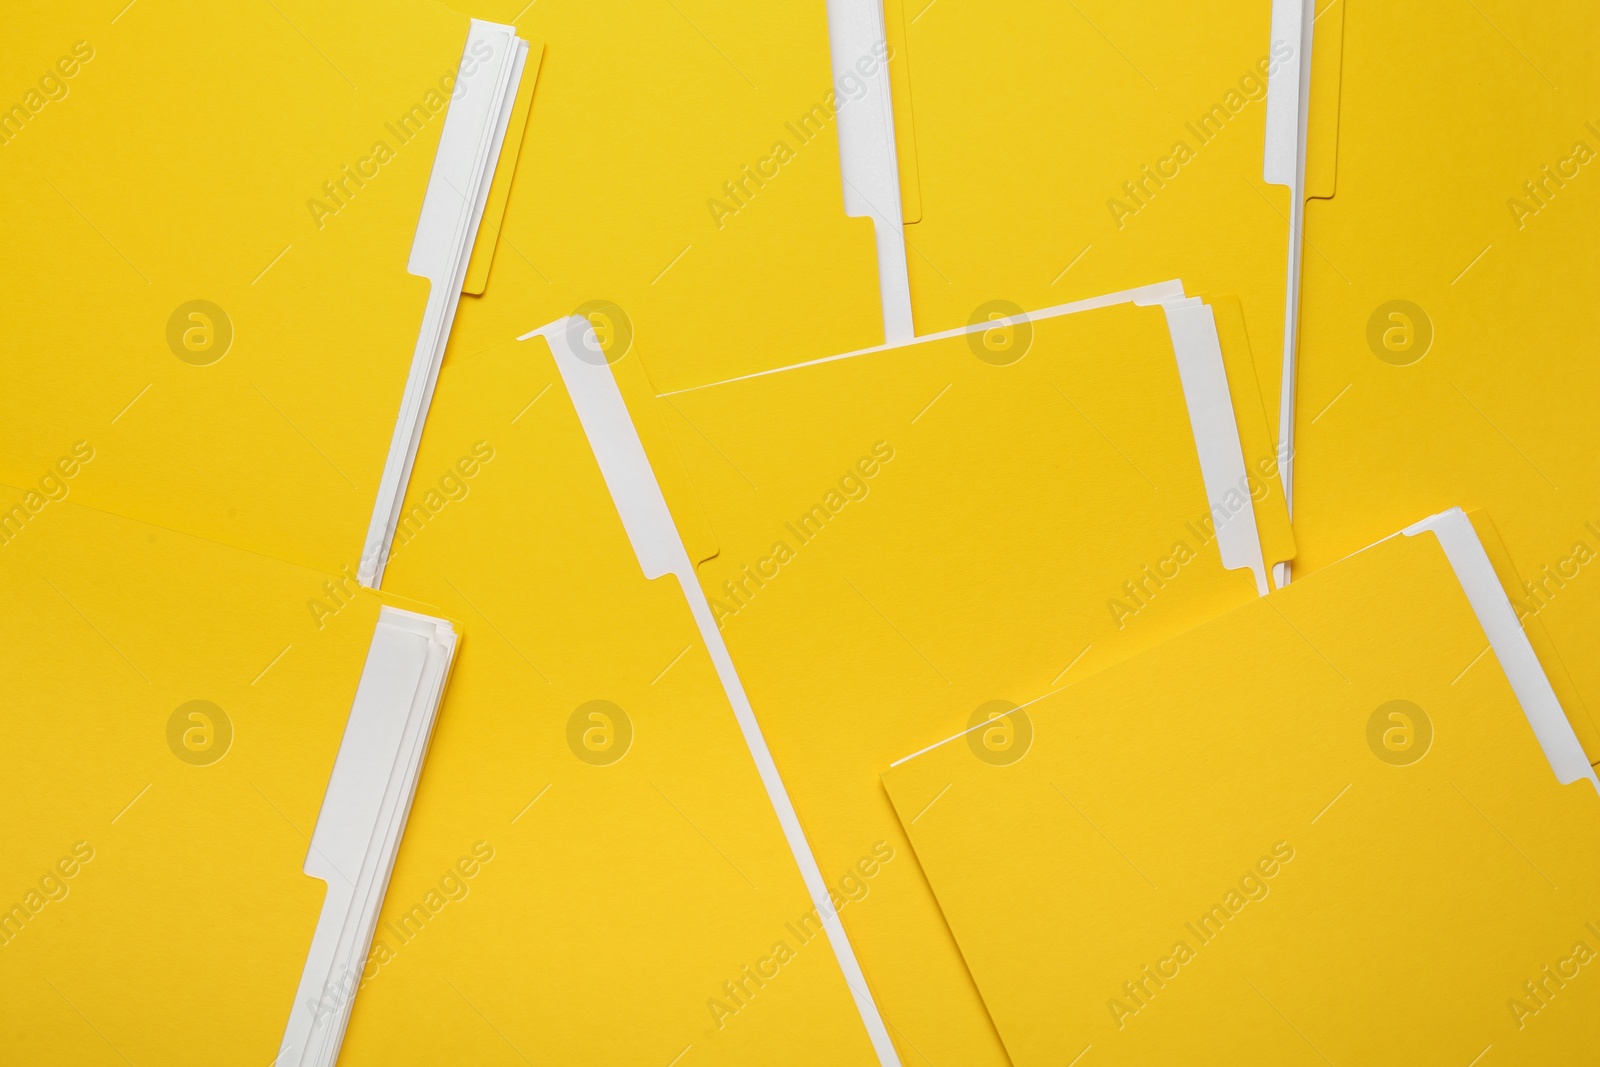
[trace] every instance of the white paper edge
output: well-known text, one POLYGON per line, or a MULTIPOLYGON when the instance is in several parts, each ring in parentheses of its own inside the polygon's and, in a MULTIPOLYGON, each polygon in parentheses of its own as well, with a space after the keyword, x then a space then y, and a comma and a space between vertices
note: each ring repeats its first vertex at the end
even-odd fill
POLYGON ((1556 777, 1563 785, 1587 778, 1600 792, 1600 781, 1576 735, 1522 627, 1470 519, 1461 508, 1454 508, 1407 527, 1402 533, 1409 537, 1431 531, 1438 539, 1506 677, 1556 777))
POLYGON ((818 914, 880 1064, 897 1067, 900 1061, 847 935, 832 904, 828 885, 815 859, 703 591, 610 367, 590 354, 601 351, 589 321, 575 318, 560 320, 522 337, 543 336, 547 341, 626 530, 648 580, 673 574, 684 594, 789 847, 818 914), (572 347, 573 338, 588 348, 582 358, 572 347))
POLYGON ((827 0, 826 10, 835 93, 838 142, 845 214, 850 217, 869 217, 873 219, 885 342, 891 344, 907 343, 914 335, 897 155, 888 64, 888 49, 882 0, 827 0), (866 83, 863 94, 855 98, 841 88, 849 74, 866 83), (855 64, 864 60, 875 63, 873 77, 861 78, 855 64))
MULTIPOLYGON (((1294 55, 1269 73, 1263 175, 1265 182, 1289 187, 1290 209, 1282 363, 1282 386, 1277 458, 1285 501, 1292 522, 1293 514, 1293 472, 1298 339, 1305 202, 1304 196, 1312 46, 1315 19, 1314 0, 1272 0, 1271 46, 1287 43, 1294 55)), ((1286 561, 1275 564, 1274 579, 1279 587, 1290 581, 1290 564, 1286 561)))
POLYGON ((328 888, 274 1064, 278 1067, 332 1067, 399 845, 399 837, 420 773, 420 766, 456 646, 456 636, 449 622, 387 606, 381 609, 305 863, 305 874, 327 882, 328 888))
POLYGON ((463 66, 471 57, 475 70, 457 78, 423 202, 408 266, 411 273, 429 279, 429 292, 413 358, 357 572, 359 583, 372 589, 380 586, 404 497, 464 281, 528 52, 527 42, 515 36, 515 27, 472 19, 463 53, 463 66), (481 43, 491 49, 491 59, 480 63, 472 50, 481 43))

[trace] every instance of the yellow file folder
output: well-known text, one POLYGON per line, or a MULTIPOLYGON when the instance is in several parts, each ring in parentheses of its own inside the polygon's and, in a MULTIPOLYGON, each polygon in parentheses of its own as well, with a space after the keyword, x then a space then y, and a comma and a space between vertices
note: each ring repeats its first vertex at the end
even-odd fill
POLYGON ((1276 428, 1289 221, 1287 191, 1263 177, 1269 81, 1292 69, 1299 41, 1274 38, 1273 5, 1265 0, 1232 0, 1219 4, 1128 5, 1111 0, 1058 4, 1018 0, 978 5, 893 0, 887 7, 891 34, 904 40, 895 116, 912 304, 920 333, 965 325, 998 300, 1023 309, 1040 308, 1171 277, 1208 299, 1233 296, 1241 303, 1272 424, 1276 428))
POLYGON ((1600 84, 1592 54, 1600 18, 1592 4, 1559 4, 1528 20, 1517 6, 1492 0, 1464 10, 1447 4, 1345 5, 1341 63, 1316 88, 1337 105, 1312 137, 1337 141, 1337 182, 1308 206, 1295 512, 1301 551, 1296 574, 1309 574, 1405 523, 1459 501, 1491 514, 1511 563, 1507 591, 1524 619, 1536 619, 1552 639, 1546 666, 1591 757, 1600 759, 1600 565, 1600 474, 1589 429, 1600 393, 1600 370, 1588 354, 1600 325, 1593 293, 1600 284, 1600 181, 1591 172, 1600 153, 1600 84))
MULTIPOLYGON (((442 373, 384 587, 444 605, 474 630, 454 673, 386 904, 364 966, 342 1064, 485 1062, 768 1064, 871 1064, 869 1043, 679 589, 644 579, 549 353, 521 344, 455 360, 442 373)), ((824 869, 829 889, 847 909, 868 908, 891 886, 917 878, 908 849, 885 838, 824 869)))
MULTIPOLYGON (((6 771, 0 783, 8 824, 0 849, 0 1033, 8 1063, 332 1066, 353 992, 341 972, 365 954, 456 641, 453 626, 356 587, 353 582, 56 500, 18 538, 0 547, 0 661, 5 679, 6 771)), ((8 505, 23 494, 8 485, 0 497, 8 505)))
MULTIPOLYGON (((332 572, 380 552, 385 519, 396 503, 464 276, 519 72, 537 69, 510 29, 470 20, 428 0, 324 4, 286 1, 196 8, 171 4, 24 3, 8 10, 3 62, 7 85, 28 88, 0 118, 0 197, 6 204, 0 277, 9 310, 0 384, 0 476, 25 487, 53 479, 78 441, 94 450, 73 491, 84 503, 332 572)), ((7 539, 34 520, 38 495, 0 518, 7 539)))
POLYGON ((1071 687, 901 760, 883 779, 1014 1064, 1215 1062, 1409 1064, 1423 1059, 1538 1064, 1582 1061, 1600 1036, 1600 985, 1589 972, 1600 955, 1600 804, 1594 776, 1464 514, 1455 510, 1071 687))
MULTIPOLYGON (((1251 367, 1227 368, 1195 340, 1210 323, 1210 310, 1171 287, 1161 292, 1111 297, 1100 307, 1057 309, 1022 323, 963 331, 656 397, 635 358, 605 348, 581 319, 537 331, 553 351, 647 574, 676 574, 698 610, 707 640, 727 650, 725 683, 732 698, 754 708, 822 871, 843 870, 880 839, 902 853, 906 844, 877 776, 885 764, 922 739, 958 729, 1002 700, 1028 700, 1258 595, 1265 588, 1261 542, 1288 536, 1282 508, 1254 509, 1241 450, 1242 426, 1268 437, 1251 367), (718 552, 694 571, 689 559, 708 524, 718 552)), ((1002 1062, 1004 1056, 920 872, 904 868, 841 916, 901 1061, 1002 1062)))

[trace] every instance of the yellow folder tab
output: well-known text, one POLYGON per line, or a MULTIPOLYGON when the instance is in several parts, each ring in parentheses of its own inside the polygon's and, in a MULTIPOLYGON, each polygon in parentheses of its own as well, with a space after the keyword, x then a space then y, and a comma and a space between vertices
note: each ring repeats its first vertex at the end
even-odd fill
MULTIPOLYGON (((506 91, 511 34, 481 40, 477 23, 429 1, 284 2, 197 11, 171 4, 26 3, 8 13, 4 60, 9 109, 0 114, 0 196, 7 202, 0 279, 10 307, 0 382, 0 475, 23 486, 58 477, 62 460, 93 452, 73 488, 85 503, 330 571, 357 562, 400 426, 414 423, 436 341, 440 354, 461 281, 448 278, 451 255, 463 272, 475 222, 472 181, 496 158, 494 93, 506 91)), ((5 518, 9 537, 36 512, 27 505, 5 518)))
MULTIPOLYGON (((363 972, 342 1063, 451 1062, 867 1064, 873 1052, 757 776, 710 660, 674 580, 646 581, 548 351, 521 344, 454 361, 442 374, 384 586, 446 606, 474 630, 456 668, 385 906, 363 972)), ((848 913, 919 876, 900 839, 862 837, 824 874, 848 913)))
POLYGON ((502 226, 500 244, 483 299, 463 301, 448 358, 476 355, 542 322, 607 305, 620 309, 624 325, 661 388, 680 388, 882 341, 871 221, 845 216, 836 128, 840 112, 886 75, 886 59, 869 51, 850 59, 867 64, 868 75, 833 76, 826 14, 821 4, 750 5, 710 0, 617 9, 603 4, 526 4, 520 0, 499 0, 476 8, 548 43, 502 226))
MULTIPOLYGON (((612 493, 648 567, 668 554, 650 536, 651 508, 640 494, 654 467, 683 458, 721 551, 691 577, 713 639, 726 647, 740 697, 748 696, 824 873, 849 868, 866 842, 884 841, 902 854, 907 845, 877 777, 887 762, 930 737, 959 729, 999 701, 1026 701, 1257 595, 1261 552, 1234 553, 1257 532, 1238 436, 1219 450, 1203 435, 1206 381, 1228 396, 1220 357, 1206 373, 1189 363, 1192 315, 1209 324, 1209 310, 1178 295, 1169 307, 1113 302, 837 358, 656 398, 625 355, 609 368, 592 333, 587 348, 566 325, 544 331, 574 392, 612 493), (602 386, 625 395, 634 411, 660 410, 676 441, 669 455, 645 439, 646 466, 629 466, 605 406, 587 392, 602 386), (1228 447, 1239 484, 1216 476, 1228 447)), ((905 868, 840 915, 902 1062, 1003 1063, 1002 1051, 920 872, 905 868)))
POLYGON ((1542 1064, 1586 1061, 1600 1033, 1600 848, 1600 802, 1595 781, 1466 516, 1449 512, 1028 707, 987 722, 896 764, 883 779, 1014 1064, 1221 1062, 1405 1064, 1426 1061, 1542 1064))
MULTIPOLYGON (((338 975, 382 894, 454 642, 450 624, 405 610, 357 587, 350 576, 323 574, 64 502, 52 501, 20 538, 0 547, 0 663, 4 664, 6 757, 0 795, 10 816, 0 855, 0 1025, 9 1062, 332 1065, 347 1004, 338 975)), ((0 503, 11 504, 22 492, 4 486, 0 503)))
POLYGON ((1586 354, 1600 323, 1593 292, 1600 283, 1600 182, 1594 161, 1600 153, 1600 77, 1592 58, 1600 15, 1591 4, 1561 3, 1530 19, 1512 3, 1487 2, 1465 12, 1441 3, 1357 7, 1345 12, 1337 116, 1337 182, 1330 197, 1308 205, 1295 518, 1302 552, 1296 574, 1313 572, 1398 526, 1457 501, 1489 510, 1514 572, 1506 588, 1523 617, 1538 617, 1556 650, 1549 668, 1570 672, 1580 698, 1567 706, 1581 737, 1600 737, 1600 656, 1600 481, 1588 428, 1600 394, 1600 370, 1586 354))
POLYGON ((1286 191, 1262 179, 1268 82, 1297 51, 1295 42, 1273 40, 1272 5, 1265 0, 1143 6, 1104 0, 1067 4, 1012 0, 996 4, 906 4, 913 123, 903 121, 897 98, 896 131, 902 144, 913 137, 921 219, 905 227, 913 306, 919 333, 964 325, 991 300, 1034 309, 1170 277, 1181 278, 1191 294, 1238 297, 1257 352, 1274 356, 1261 365, 1270 418, 1276 427, 1289 214, 1286 191))

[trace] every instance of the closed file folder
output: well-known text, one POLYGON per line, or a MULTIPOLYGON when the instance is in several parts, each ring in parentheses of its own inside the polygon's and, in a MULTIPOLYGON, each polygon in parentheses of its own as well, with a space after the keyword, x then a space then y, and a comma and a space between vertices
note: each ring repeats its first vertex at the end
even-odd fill
POLYGON ((1600 582, 1591 573, 1600 542, 1600 476, 1587 430, 1600 390, 1600 372, 1587 354, 1600 323, 1591 293, 1600 282, 1600 254, 1592 238, 1600 221, 1600 198, 1589 177, 1600 140, 1592 43, 1600 27, 1590 5, 1558 4, 1531 21, 1510 5, 1488 2, 1469 12, 1432 2, 1400 8, 1345 5, 1341 62, 1317 88, 1336 105, 1311 136, 1336 143, 1336 184, 1308 203, 1295 512, 1302 551, 1296 574, 1310 574, 1418 516, 1462 501, 1490 513, 1509 560, 1507 591, 1522 618, 1549 633, 1548 671, 1591 758, 1600 758, 1600 656, 1600 582), (1437 42, 1402 59, 1399 41, 1437 42), (1423 161, 1451 158, 1443 174, 1423 161), (1468 140, 1482 149, 1456 157, 1468 140))
POLYGON ((1599 989, 1585 978, 1600 941, 1600 805, 1595 779, 1465 513, 1448 512, 1080 683, 900 760, 883 779, 1014 1064, 1200 1062, 1231 1058, 1274 1063, 1581 1062, 1600 1035, 1599 989), (1019 740, 1001 761, 993 753, 1004 736, 1019 740))
MULTIPOLYGON (((5 910, 0 916, 0 1039, 14 1062, 332 1065, 355 990, 347 975, 364 960, 457 641, 454 624, 357 587, 348 577, 312 571, 56 499, 0 555, 8 768, 0 789, 11 817, 0 855, 5 910)), ((22 493, 6 486, 7 504, 22 493)))
MULTIPOLYGON (((871 1064, 873 1049, 762 788, 710 659, 676 586, 645 580, 550 355, 515 344, 451 362, 442 373, 385 578, 385 590, 441 604, 473 630, 457 663, 382 915, 357 980, 359 991, 341 1063, 484 1062, 775 1064, 871 1064)), ((913 876, 910 852, 885 839, 823 871, 829 889, 848 908, 871 907, 884 885, 913 876)))
MULTIPOLYGON (((1241 446, 1242 425, 1268 437, 1251 368, 1223 364, 1210 309, 1172 285, 1057 309, 1019 321, 969 329, 657 397, 635 359, 610 353, 583 320, 567 320, 533 334, 551 347, 646 574, 675 574, 690 598, 708 645, 725 648, 724 684, 732 700, 752 708, 821 870, 845 869, 874 841, 906 846, 877 775, 895 754, 1008 700, 1026 701, 1266 591, 1262 544, 1288 536, 1282 506, 1256 509, 1241 446), (708 536, 716 543, 714 559, 695 550, 708 536)), ((899 868, 840 916, 901 1061, 1003 1062, 1003 1054, 919 871, 899 868)))
MULTIPOLYGON (((0 194, 8 204, 0 278, 11 322, 0 377, 0 477, 27 487, 51 476, 76 441, 88 442, 96 458, 77 479, 75 498, 94 506, 327 571, 369 571, 381 558, 389 514, 396 507, 465 275, 528 50, 509 27, 466 19, 433 2, 309 4, 293 1, 196 11, 171 4, 27 4, 7 15, 7 83, 36 85, 0 119, 0 194)), ((7 538, 35 520, 37 495, 3 517, 7 538)))

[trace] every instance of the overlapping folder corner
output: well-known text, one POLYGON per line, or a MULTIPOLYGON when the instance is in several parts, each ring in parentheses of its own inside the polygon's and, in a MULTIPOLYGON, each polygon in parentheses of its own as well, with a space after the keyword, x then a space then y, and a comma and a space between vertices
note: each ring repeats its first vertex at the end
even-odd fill
POLYGON ((849 0, 770 6, 278 1, 208 10, 142 0, 120 5, 25 3, 0 18, 0 62, 18 102, 0 115, 7 343, 0 369, 0 579, 6 692, 0 911, 0 1044, 20 1062, 910 1064, 1581 1062, 1600 1036, 1588 971, 1600 951, 1600 591, 1592 346, 1600 193, 1585 176, 1600 151, 1595 14, 1563 1, 1531 23, 1505 0, 1381 9, 1339 0, 1234 0, 1201 8, 849 0))

